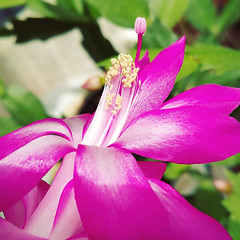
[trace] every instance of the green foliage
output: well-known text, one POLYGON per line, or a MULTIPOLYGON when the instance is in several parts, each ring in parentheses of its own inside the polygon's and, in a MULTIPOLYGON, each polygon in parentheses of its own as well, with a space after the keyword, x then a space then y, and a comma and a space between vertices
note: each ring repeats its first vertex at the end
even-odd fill
POLYGON ((229 158, 223 161, 211 163, 213 165, 218 165, 228 167, 233 167, 239 164, 240 164, 240 152, 239 154, 232 156, 229 158))
POLYGON ((188 10, 186 15, 188 20, 198 29, 202 31, 212 31, 215 24, 216 9, 215 8, 213 4, 212 0, 191 0, 190 3, 188 10))
POLYGON ((238 174, 234 174, 233 172, 229 171, 228 172, 228 177, 232 185, 232 194, 222 201, 223 204, 230 213, 230 220, 232 221, 240 224, 240 210, 239 206, 240 200, 240 187, 239 189, 240 183, 240 173, 238 174))
POLYGON ((26 0, 1 0, 0 3, 0 9, 8 8, 12 7, 21 6, 19 5, 24 5, 26 2, 26 0))
POLYGON ((201 62, 201 70, 213 70, 219 75, 232 70, 240 69, 240 51, 239 51, 224 47, 215 45, 201 44, 197 44, 191 47, 188 47, 186 53, 193 56, 200 64, 201 62))
POLYGON ((159 20, 160 19, 155 19, 150 26, 148 26, 146 34, 144 36, 143 40, 142 47, 146 49, 155 48, 164 48, 168 46, 177 40, 177 36, 169 29, 162 24, 159 20))
POLYGON ((190 169, 190 165, 178 164, 172 163, 168 163, 166 171, 164 174, 164 178, 168 179, 169 180, 174 180, 178 178, 182 173, 189 170, 190 169))
POLYGON ((218 20, 217 26, 218 28, 218 32, 222 32, 225 30, 233 24, 239 19, 240 15, 240 0, 229 0, 226 6, 223 10, 223 12, 220 16, 218 20))
POLYGON ((1 101, 6 110, 9 112, 12 117, 18 124, 22 125, 26 125, 35 121, 46 118, 47 116, 43 107, 39 100, 31 93, 29 92, 25 89, 19 86, 11 85, 10 86, 6 88, 5 94, 1 97, 1 101))
MULTIPOLYGON (((213 36, 205 36, 205 38, 212 39, 213 43, 219 35, 238 20, 240 16, 240 10, 239 12, 240 4, 240 0, 229 0, 225 7, 224 6, 223 12, 219 15, 216 14, 216 9, 214 5, 212 0, 191 0, 186 16, 189 22, 200 31, 207 32, 213 36)), ((202 41, 205 39, 200 37, 202 41)))
POLYGON ((57 19, 62 21, 71 22, 85 22, 90 20, 89 16, 85 15, 83 1, 81 0, 57 0, 56 3, 52 3, 40 0, 27 0, 27 6, 36 12, 41 14, 43 17, 47 17, 57 19))
POLYGON ((175 26, 176 24, 181 18, 184 12, 187 10, 190 0, 180 0, 182 1, 176 0, 151 0, 149 4, 150 5, 150 9, 152 14, 160 19, 163 25, 169 28, 171 28, 175 26))
POLYGON ((147 18, 149 14, 147 2, 144 0, 130 0, 132 1, 126 0, 115 1, 111 0, 86 0, 87 4, 92 6, 93 7, 99 12, 101 16, 105 17, 115 23, 124 26, 129 27, 133 27, 136 17, 140 16, 143 17, 147 18))
POLYGON ((217 220, 221 222, 222 220, 228 216, 228 212, 226 210, 221 204, 221 202, 222 198, 220 194, 214 187, 211 180, 207 178, 206 178, 201 181, 201 182, 197 192, 196 193, 191 201, 191 202, 196 208, 205 213, 206 213, 211 216, 217 220))
POLYGON ((227 209, 230 214, 230 216, 227 223, 227 229, 233 238, 234 240, 238 240, 240 237, 240 230, 239 232, 240 226, 240 210, 239 206, 240 200, 240 187, 239 189, 240 181, 240 173, 236 174, 230 171, 228 171, 227 174, 232 186, 232 191, 231 195, 225 198, 222 202, 223 206, 227 209))
POLYGON ((12 118, 10 117, 0 117, 0 136, 6 135, 7 134, 21 127, 23 126, 19 124, 12 118))
POLYGON ((240 227, 240 223, 238 222, 233 221, 229 221, 227 225, 227 229, 230 235, 232 236, 233 240, 239 240, 240 238, 240 230, 239 232, 240 227))

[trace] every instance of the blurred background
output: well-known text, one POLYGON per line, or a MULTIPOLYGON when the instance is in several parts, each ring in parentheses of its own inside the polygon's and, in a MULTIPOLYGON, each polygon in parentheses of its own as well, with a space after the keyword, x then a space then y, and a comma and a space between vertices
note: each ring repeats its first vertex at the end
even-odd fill
MULTIPOLYGON (((104 83, 104 76, 110 64, 109 59, 121 52, 131 53, 134 58, 137 39, 133 26, 137 16, 146 17, 148 26, 143 41, 143 49, 148 49, 152 60, 160 50, 168 46, 182 36, 186 36, 187 45, 183 67, 177 77, 175 86, 171 94, 170 98, 186 90, 199 85, 211 83, 234 87, 240 87, 240 0, 123 0, 119 1, 111 0, 0 0, 0 136, 4 135, 31 122, 48 117, 69 117, 86 112, 92 113, 95 109, 104 83)), ((222 223, 236 240, 240 238, 240 154, 222 162, 202 165, 181 165, 169 163, 163 179, 173 186, 190 202, 200 210, 210 215, 222 223)), ((240 110, 236 109, 231 115, 240 120, 240 110)), ((138 160, 151 160, 141 158, 136 156, 138 160)))

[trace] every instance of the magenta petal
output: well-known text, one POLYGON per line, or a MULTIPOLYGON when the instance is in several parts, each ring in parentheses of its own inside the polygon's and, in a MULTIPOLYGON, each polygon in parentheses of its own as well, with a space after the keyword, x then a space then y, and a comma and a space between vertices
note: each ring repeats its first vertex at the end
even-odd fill
POLYGON ((81 143, 83 135, 83 128, 85 124, 91 116, 91 114, 84 114, 70 118, 64 119, 64 121, 68 126, 70 129, 72 133, 73 139, 73 143, 76 147, 81 143))
POLYGON ((82 226, 82 225, 79 214, 77 208, 74 195, 73 181, 71 180, 65 187, 62 193, 59 203, 54 222, 52 230, 50 235, 49 238, 58 240, 59 239, 66 239, 75 235, 79 232, 79 230, 82 226))
POLYGON ((40 203, 47 192, 49 190, 50 186, 48 183, 42 180, 41 180, 37 186, 38 190, 38 203, 40 203))
POLYGON ((35 122, 24 127, 14 131, 0 138, 0 144, 1 148, 0 155, 0 159, 4 158, 5 157, 19 148, 20 148, 29 142, 39 137, 47 135, 56 135, 61 136, 66 139, 71 140, 72 138, 70 130, 63 120, 52 118, 54 119, 46 119, 38 121, 35 122))
POLYGON ((4 213, 3 211, 6 220, 11 223, 15 225, 15 226, 19 228, 23 228, 23 227, 25 223, 26 216, 25 212, 25 208, 22 201, 19 201, 10 207, 4 210, 4 213))
POLYGON ((75 152, 67 154, 64 158, 61 165, 49 189, 37 208, 34 212, 29 220, 26 224, 24 229, 31 233, 31 234, 43 237, 48 238, 52 230, 53 225, 60 198, 63 190, 68 182, 73 178, 73 173, 75 158, 76 153, 75 152))
POLYGON ((26 212, 25 222, 27 222, 29 220, 33 213, 36 209, 44 196, 49 188, 49 184, 43 181, 40 181, 38 185, 29 192, 22 200, 23 203, 25 207, 25 214, 26 212))
POLYGON ((235 108, 239 106, 240 102, 240 88, 234 88, 228 87, 212 84, 208 84, 193 88, 178 95, 164 103, 161 107, 163 109, 174 108, 178 107, 191 106, 191 105, 208 107, 226 114, 230 114, 235 108))
POLYGON ((138 163, 144 174, 147 178, 150 178, 161 179, 166 170, 166 167, 167 165, 168 164, 157 161, 138 161, 138 163))
POLYGON ((223 160, 235 154, 239 153, 240 149, 240 123, 235 119, 216 111, 216 112, 208 108, 191 106, 189 107, 183 107, 150 112, 142 115, 133 121, 131 124, 120 137, 112 146, 127 149, 136 154, 159 160, 185 164, 198 163, 204 163, 223 160))
POLYGON ((142 60, 139 60, 138 64, 137 62, 137 67, 141 68, 140 69, 139 71, 140 71, 151 62, 150 61, 148 54, 148 50, 147 49, 144 55, 141 59, 142 60))
POLYGON ((141 114, 153 110, 159 109, 162 103, 167 97, 171 91, 174 85, 176 77, 182 65, 184 56, 185 44, 185 37, 182 38, 167 48, 160 52, 154 60, 139 72, 138 77, 142 84, 138 97, 136 104, 133 109, 129 116, 128 123, 141 114))
POLYGON ((9 207, 26 194, 35 186, 36 186, 41 179, 50 168, 59 160, 65 155, 70 152, 75 150, 69 141, 59 136, 50 135, 41 137, 30 142, 21 148, 18 149, 7 156, 0 161, 0 190, 0 211, 4 209, 9 207))
POLYGON ((85 236, 80 235, 76 235, 78 236, 71 237, 65 240, 89 240, 89 238, 85 236))
POLYGON ((75 195, 78 209, 80 214, 84 229, 87 235, 91 239, 113 239, 117 240, 128 239, 158 239, 166 234, 168 220, 162 206, 160 205, 157 197, 152 190, 147 180, 131 154, 126 151, 118 149, 93 146, 80 146, 77 151, 74 180, 75 195))
POLYGON ((163 206, 164 206, 170 218, 169 239, 188 240, 211 240, 215 239, 220 240, 228 240, 232 239, 222 225, 214 219, 207 215, 201 212, 195 208, 184 199, 174 188, 167 184, 161 181, 157 180, 151 180, 150 183, 153 189, 156 193, 163 206))
POLYGON ((20 228, 24 228, 25 224, 28 220, 34 211, 37 207, 40 201, 42 200, 43 196, 46 192, 50 185, 43 181, 39 181, 41 182, 36 186, 26 195, 19 201, 9 208, 4 210, 4 215, 6 220, 10 222, 16 226, 20 228))
POLYGON ((18 228, 9 222, 0 217, 0 239, 5 240, 46 240, 48 239, 38 237, 30 234, 23 230, 18 228))

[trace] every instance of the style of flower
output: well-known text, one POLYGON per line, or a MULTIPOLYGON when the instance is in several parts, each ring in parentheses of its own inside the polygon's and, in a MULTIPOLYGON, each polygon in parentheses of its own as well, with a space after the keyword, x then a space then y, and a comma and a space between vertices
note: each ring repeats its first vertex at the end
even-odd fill
POLYGON ((189 90, 165 102, 174 84, 175 79, 181 67, 184 57, 185 41, 184 37, 159 53, 153 61, 149 61, 148 52, 139 60, 142 36, 146 28, 145 18, 136 18, 135 29, 138 35, 138 47, 135 61, 128 55, 122 54, 116 59, 112 59, 112 66, 107 74, 105 87, 95 114, 86 114, 63 120, 57 119, 40 120, 0 138, 0 211, 4 211, 6 220, 0 218, 0 239, 97 239, 137 239, 196 239, 232 239, 220 223, 191 206, 180 194, 169 185, 160 180, 165 170, 166 162, 171 162, 187 164, 219 161, 238 153, 240 149, 240 123, 229 115, 240 103, 240 89, 213 85, 204 85, 189 90), (60 158, 63 158, 62 164, 50 188, 42 186, 41 179, 60 158), (136 161, 131 153, 161 161, 136 161))

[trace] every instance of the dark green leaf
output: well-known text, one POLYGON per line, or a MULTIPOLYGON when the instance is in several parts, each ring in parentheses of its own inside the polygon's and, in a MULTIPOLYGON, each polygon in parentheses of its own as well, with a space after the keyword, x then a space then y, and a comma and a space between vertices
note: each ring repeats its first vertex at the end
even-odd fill
POLYGON ((76 1, 72 0, 60 0, 52 3, 40 0, 27 0, 27 4, 31 9, 45 17, 53 18, 59 20, 69 22, 81 22, 85 21, 85 22, 89 20, 89 17, 85 15, 83 9, 81 9, 82 5, 82 1, 80 0, 76 1))
POLYGON ((200 186, 196 194, 192 200, 191 201, 191 202, 196 208, 205 213, 211 216, 217 220, 221 222, 224 218, 228 216, 228 214, 224 207, 221 204, 221 195, 216 190, 213 185, 211 181, 207 179, 206 179, 202 181, 200 186))
POLYGON ((216 19, 216 10, 213 4, 213 0, 191 0, 189 6, 188 10, 186 14, 187 18, 193 26, 202 31, 209 31, 213 33, 215 32, 214 25, 215 27, 216 19))
POLYGON ((65 23, 57 21, 53 19, 30 18, 24 21, 15 20, 13 21, 14 27, 14 32, 17 36, 17 43, 25 42, 30 40, 37 39, 45 40, 56 35, 70 30, 75 27, 79 28, 83 35, 83 45, 91 56, 97 62, 110 57, 117 54, 108 40, 104 38, 98 25, 94 22, 83 23, 79 24, 73 23, 65 23))
POLYGON ((97 62, 101 61, 105 59, 113 56, 117 54, 117 53, 112 46, 108 40, 104 38, 99 27, 95 22, 91 22, 91 23, 79 25, 79 29, 80 29, 82 33, 84 38, 82 43, 85 48, 93 59, 97 62))
POLYGON ((6 89, 6 91, 4 95, 1 100, 3 105, 5 108, 11 115, 16 122, 22 125, 26 125, 32 122, 42 119, 46 118, 47 116, 43 107, 39 100, 31 93, 29 92, 25 89, 19 86, 11 85, 6 89))
POLYGON ((118 1, 112 0, 86 0, 85 2, 93 7, 97 10, 98 10, 101 16, 105 17, 115 23, 124 26, 129 27, 133 27, 134 25, 135 19, 140 16, 143 17, 147 18, 149 13, 148 8, 147 2, 144 0, 122 0, 118 1))
POLYGON ((39 18, 29 18, 24 21, 16 20, 12 20, 14 27, 14 33, 16 34, 17 38, 17 43, 25 42, 30 40, 37 39, 45 40, 56 35, 61 34, 72 29, 72 28, 76 26, 74 24, 58 22, 58 21, 51 19, 43 18, 45 19, 39 18))
POLYGON ((225 29, 229 27, 233 24, 239 19, 240 15, 240 0, 229 0, 223 10, 223 12, 219 18, 218 23, 219 32, 221 32, 225 30, 225 29))

